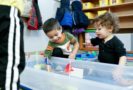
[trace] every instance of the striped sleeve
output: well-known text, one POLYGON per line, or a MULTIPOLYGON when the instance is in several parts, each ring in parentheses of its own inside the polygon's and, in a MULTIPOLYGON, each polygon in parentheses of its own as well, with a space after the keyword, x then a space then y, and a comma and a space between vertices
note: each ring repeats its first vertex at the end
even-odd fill
POLYGON ((50 42, 49 42, 47 47, 45 51, 44 52, 44 56, 50 58, 51 58, 52 54, 54 48, 50 42))

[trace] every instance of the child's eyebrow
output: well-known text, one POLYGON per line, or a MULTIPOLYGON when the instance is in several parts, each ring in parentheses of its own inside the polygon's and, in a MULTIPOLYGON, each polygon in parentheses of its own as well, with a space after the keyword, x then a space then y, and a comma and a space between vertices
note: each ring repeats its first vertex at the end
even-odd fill
POLYGON ((94 27, 100 27, 101 23, 99 22, 95 22, 94 25, 94 27))

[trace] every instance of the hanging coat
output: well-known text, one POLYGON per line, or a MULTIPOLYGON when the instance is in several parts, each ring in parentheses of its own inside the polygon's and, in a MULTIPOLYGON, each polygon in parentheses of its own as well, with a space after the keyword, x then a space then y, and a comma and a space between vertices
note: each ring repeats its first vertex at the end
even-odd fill
POLYGON ((39 9, 38 2, 37 0, 33 0, 33 2, 32 9, 31 9, 29 18, 27 22, 27 28, 30 30, 38 30, 42 28, 42 21, 41 14, 39 9))
POLYGON ((59 9, 58 7, 56 14, 56 18, 60 23, 62 26, 63 27, 68 27, 72 28, 73 23, 71 10, 70 9, 70 0, 61 0, 61 4, 59 9))
POLYGON ((72 7, 73 14, 73 18, 74 22, 73 20, 74 24, 74 27, 77 28, 87 28, 90 23, 90 21, 87 16, 83 13, 82 8, 82 3, 79 1, 73 1, 71 5, 72 7))

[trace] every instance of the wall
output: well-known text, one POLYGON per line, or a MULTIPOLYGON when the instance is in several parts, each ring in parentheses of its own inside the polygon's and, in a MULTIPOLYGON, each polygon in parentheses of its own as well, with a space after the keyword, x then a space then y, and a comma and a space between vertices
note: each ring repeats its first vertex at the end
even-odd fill
MULTIPOLYGON (((45 49, 47 45, 48 41, 48 39, 45 34, 44 34, 42 30, 36 31, 30 31, 26 29, 26 25, 25 27, 24 32, 24 38, 25 52, 26 52, 41 51, 45 49)), ((39 7, 41 12, 43 22, 47 19, 53 17, 55 17, 57 7, 59 7, 59 2, 58 2, 55 0, 38 0, 39 7)))
POLYGON ((116 34, 117 37, 124 43, 124 47, 125 47, 127 51, 129 51, 133 50, 132 48, 133 44, 132 42, 131 44, 131 40, 133 35, 130 33, 127 33, 123 34, 116 34))

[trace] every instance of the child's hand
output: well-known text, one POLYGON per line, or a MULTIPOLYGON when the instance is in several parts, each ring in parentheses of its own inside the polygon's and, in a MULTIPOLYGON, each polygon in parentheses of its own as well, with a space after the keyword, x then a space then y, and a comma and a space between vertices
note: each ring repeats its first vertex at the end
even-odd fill
POLYGON ((85 47, 86 47, 89 48, 87 47, 92 47, 92 44, 90 42, 86 42, 85 44, 84 42, 85 47))
POLYGON ((114 70, 112 74, 113 74, 113 77, 116 82, 118 82, 122 79, 123 69, 122 67, 118 66, 114 69, 114 70))
POLYGON ((68 58, 73 59, 75 59, 75 54, 73 53, 71 53, 68 58))

